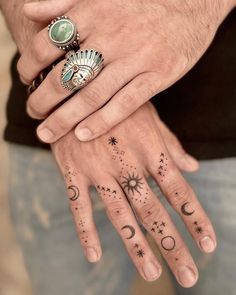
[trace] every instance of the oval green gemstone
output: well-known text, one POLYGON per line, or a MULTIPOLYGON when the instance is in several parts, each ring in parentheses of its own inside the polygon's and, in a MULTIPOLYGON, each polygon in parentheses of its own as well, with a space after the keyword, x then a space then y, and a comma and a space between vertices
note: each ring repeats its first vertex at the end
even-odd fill
POLYGON ((74 34, 74 26, 70 21, 66 20, 61 20, 54 23, 50 30, 50 36, 53 41, 57 43, 62 43, 62 44, 67 42, 70 41, 70 40, 74 34))

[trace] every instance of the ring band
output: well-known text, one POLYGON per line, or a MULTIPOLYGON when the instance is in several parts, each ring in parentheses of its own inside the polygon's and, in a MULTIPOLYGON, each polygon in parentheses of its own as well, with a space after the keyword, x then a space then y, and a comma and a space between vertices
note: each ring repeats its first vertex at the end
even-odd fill
POLYGON ((68 51, 73 49, 78 48, 80 39, 80 37, 75 24, 66 16, 62 16, 55 19, 54 19, 48 27, 48 31, 50 42, 59 48, 59 49, 64 50, 68 50, 68 51))
POLYGON ((62 70, 61 77, 61 83, 64 88, 70 91, 77 91, 85 86, 91 81, 100 73, 104 66, 104 62, 103 55, 97 51, 92 49, 90 50, 80 50, 76 52, 72 50, 67 53, 66 56, 67 60, 62 70))

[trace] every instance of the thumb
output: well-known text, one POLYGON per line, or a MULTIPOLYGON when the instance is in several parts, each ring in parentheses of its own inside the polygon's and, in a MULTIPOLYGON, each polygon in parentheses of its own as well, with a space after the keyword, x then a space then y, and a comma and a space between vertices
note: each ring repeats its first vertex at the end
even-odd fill
POLYGON ((35 22, 42 23, 47 23, 51 21, 53 19, 59 16, 63 15, 68 11, 75 5, 78 3, 78 0, 68 0, 64 1, 52 0, 44 0, 46 1, 34 2, 26 3, 24 6, 23 10, 26 17, 31 20, 35 22))

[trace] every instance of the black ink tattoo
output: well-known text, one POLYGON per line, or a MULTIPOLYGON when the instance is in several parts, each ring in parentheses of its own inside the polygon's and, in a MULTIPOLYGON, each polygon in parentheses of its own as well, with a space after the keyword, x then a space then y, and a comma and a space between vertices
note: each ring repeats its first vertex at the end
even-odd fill
POLYGON ((186 216, 190 216, 194 214, 195 212, 195 210, 189 211, 188 212, 188 208, 187 208, 190 203, 191 202, 186 202, 181 206, 181 210, 182 214, 186 216))
POLYGON ((68 191, 71 191, 72 192, 72 196, 68 198, 72 201, 75 201, 79 198, 80 194, 79 188, 77 186, 73 185, 72 185, 68 187, 68 191))
POLYGON ((111 188, 105 186, 97 185, 97 187, 96 187, 99 192, 105 197, 109 197, 109 198, 113 197, 115 199, 120 199, 121 201, 121 196, 119 196, 117 195, 117 191, 111 188))
POLYGON ((134 248, 139 248, 139 244, 138 246, 137 242, 134 246, 134 248))
POLYGON ((72 183, 72 178, 76 176, 78 173, 77 171, 71 170, 70 166, 68 165, 66 165, 65 168, 66 172, 64 176, 65 179, 70 183, 72 183))
POLYGON ((122 227, 121 230, 125 230, 126 229, 130 230, 130 234, 127 238, 126 236, 126 239, 132 239, 135 235, 135 230, 133 226, 129 225, 126 225, 122 227))
POLYGON ((168 158, 164 155, 166 154, 162 153, 160 154, 159 167, 157 173, 160 177, 161 178, 161 182, 165 181, 164 180, 166 170, 167 171, 166 167, 167 169, 168 158))
POLYGON ((199 226, 197 221, 196 220, 193 224, 197 227, 195 227, 195 232, 199 234, 202 234, 203 232, 203 228, 200 226, 199 226))
POLYGON ((124 181, 122 183, 124 190, 127 190, 128 194, 129 194, 131 191, 133 195, 136 192, 140 194, 141 196, 140 190, 143 189, 142 184, 143 186, 142 179, 142 178, 137 175, 128 173, 128 175, 127 177, 123 176, 124 181))
POLYGON ((141 249, 137 251, 137 255, 139 258, 143 258, 145 254, 143 250, 141 249))
POLYGON ((171 236, 167 236, 163 238, 162 237, 161 244, 162 248, 167 251, 172 251, 175 247, 176 244, 175 239, 171 236))
POLYGON ((81 227, 84 227, 85 223, 82 219, 81 221, 80 219, 79 224, 81 227))
POLYGON ((165 221, 164 223, 163 221, 158 223, 159 222, 155 221, 154 220, 153 225, 151 229, 152 232, 155 233, 162 235, 164 234, 164 229, 166 225, 165 221))
POLYGON ((118 143, 117 139, 114 137, 110 137, 108 141, 108 145, 109 144, 113 146, 117 145, 118 143))

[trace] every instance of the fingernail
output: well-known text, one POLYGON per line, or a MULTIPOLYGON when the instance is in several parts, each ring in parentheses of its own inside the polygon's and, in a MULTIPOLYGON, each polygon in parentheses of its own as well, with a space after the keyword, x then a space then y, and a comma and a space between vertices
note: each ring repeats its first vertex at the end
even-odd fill
POLYGON ((216 246, 213 240, 208 236, 204 237, 204 238, 200 240, 200 245, 203 250, 204 251, 208 253, 210 253, 214 251, 216 246))
POLYGON ((86 128, 81 128, 83 129, 76 129, 75 133, 76 133, 77 138, 82 141, 86 141, 90 139, 92 137, 92 133, 90 129, 86 128))
POLYGON ((89 261, 89 262, 93 263, 98 261, 98 255, 95 249, 93 248, 87 248, 86 251, 86 255, 89 261))
POLYGON ((160 274, 160 270, 151 262, 149 262, 143 266, 143 272, 145 276, 145 277, 148 281, 152 281, 156 280, 159 276, 160 274))
POLYGON ((195 283, 197 279, 197 277, 195 273, 189 267, 183 266, 184 267, 180 267, 177 272, 177 277, 180 284, 184 287, 192 287, 195 283))
POLYGON ((190 166, 193 168, 196 168, 196 170, 199 166, 199 164, 197 160, 188 154, 185 154, 184 159, 185 157, 185 160, 188 164, 190 166))
POLYGON ((51 141, 54 135, 51 130, 50 130, 47 128, 43 128, 39 130, 37 130, 38 137, 43 141, 48 142, 50 142, 51 141))

